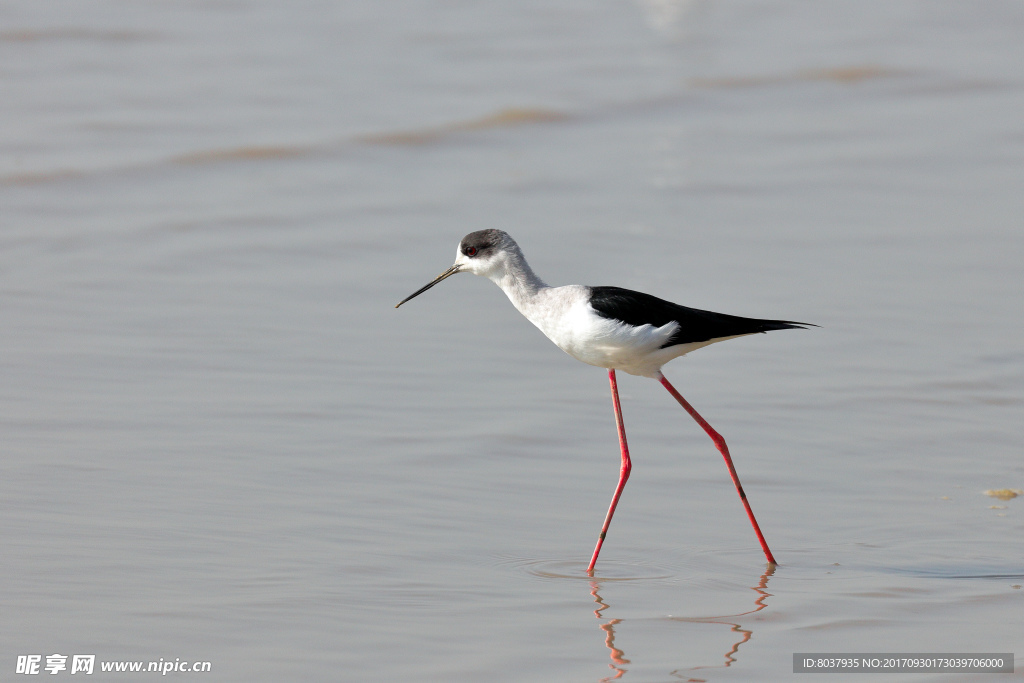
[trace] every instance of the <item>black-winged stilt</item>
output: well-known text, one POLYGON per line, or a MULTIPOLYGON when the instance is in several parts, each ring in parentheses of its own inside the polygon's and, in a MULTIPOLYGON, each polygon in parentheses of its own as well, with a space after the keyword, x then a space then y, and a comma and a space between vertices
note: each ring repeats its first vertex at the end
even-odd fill
POLYGON ((755 518, 738 477, 725 441, 678 392, 660 372, 664 364, 693 350, 721 341, 751 334, 784 329, 801 329, 811 324, 788 321, 744 318, 685 307, 642 293, 616 287, 571 285, 556 287, 547 286, 532 270, 513 238, 501 230, 489 229, 469 233, 460 242, 454 264, 429 283, 397 304, 397 308, 455 273, 466 272, 487 277, 500 287, 519 311, 563 351, 583 362, 608 369, 609 378, 621 453, 620 476, 587 572, 592 574, 613 515, 631 470, 631 464, 621 412, 615 373, 616 369, 635 375, 657 379, 708 434, 724 458, 730 474, 768 562, 776 563, 755 518))

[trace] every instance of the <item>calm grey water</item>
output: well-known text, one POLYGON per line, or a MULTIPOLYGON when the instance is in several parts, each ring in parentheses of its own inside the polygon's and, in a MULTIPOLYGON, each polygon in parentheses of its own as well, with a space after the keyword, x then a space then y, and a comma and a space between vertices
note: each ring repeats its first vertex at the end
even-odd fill
MULTIPOLYGON (((791 679, 793 652, 1013 652, 1024 658, 1024 497, 1000 501, 985 490, 1024 489, 1024 40, 1024 7, 1018 2, 522 2, 66 2, 7 1, 0 5, 0 513, 0 670, 14 678, 18 655, 96 654, 96 680, 130 680, 98 669, 100 661, 210 661, 211 672, 169 675, 213 681, 769 681, 791 679), (396 312, 394 304, 449 265, 462 234, 490 226, 510 231, 549 283, 618 284, 712 311, 814 322, 821 328, 740 339, 699 351, 668 366, 665 373, 728 440, 753 507, 781 566, 769 572, 714 446, 655 381, 619 376, 634 468, 593 580, 583 573, 615 482, 619 459, 605 372, 573 361, 528 324, 489 281, 457 276, 396 312)), ((975 680, 971 675, 914 674, 904 680, 975 680)))

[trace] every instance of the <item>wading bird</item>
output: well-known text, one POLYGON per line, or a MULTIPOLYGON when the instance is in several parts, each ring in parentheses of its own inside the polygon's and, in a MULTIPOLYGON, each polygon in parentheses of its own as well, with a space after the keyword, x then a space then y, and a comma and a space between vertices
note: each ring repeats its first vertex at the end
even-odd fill
POLYGON ((571 285, 550 288, 533 272, 513 238, 501 230, 489 229, 470 233, 460 241, 454 265, 399 303, 396 308, 456 273, 465 272, 487 277, 500 287, 519 311, 561 349, 580 361, 607 369, 621 452, 620 476, 587 571, 592 574, 618 502, 632 468, 621 412, 615 371, 657 379, 705 431, 723 456, 730 474, 768 562, 776 563, 755 518, 738 477, 725 441, 671 385, 660 370, 666 363, 693 350, 721 341, 747 335, 785 329, 802 329, 811 324, 788 321, 746 318, 684 307, 647 294, 616 287, 571 285))

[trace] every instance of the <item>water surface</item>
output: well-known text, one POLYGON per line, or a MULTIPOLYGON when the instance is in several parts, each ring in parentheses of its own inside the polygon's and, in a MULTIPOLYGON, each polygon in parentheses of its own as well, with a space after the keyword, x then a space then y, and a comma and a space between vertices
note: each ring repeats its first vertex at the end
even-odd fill
MULTIPOLYGON (((945 3, 646 2, 305 4, 70 2, 58 17, 38 3, 9 1, 0 12, 0 206, 0 384, 2 585, 0 666, 13 670, 18 654, 95 654, 99 660, 210 660, 209 680, 772 681, 791 677, 793 652, 1023 652, 1024 497, 1000 501, 983 491, 1024 488, 1022 451, 1024 98, 1023 11, 1017 2, 945 3), (605 373, 569 359, 524 320, 489 281, 457 276, 395 312, 393 305, 449 265, 462 234, 490 226, 510 231, 547 282, 629 286, 700 309, 818 323, 819 329, 751 337, 707 348, 667 366, 666 375, 727 439, 753 507, 781 566, 768 570, 715 448, 656 382, 619 375, 634 468, 593 579, 583 573, 616 479, 618 453, 605 373)), ((971 679, 919 674, 914 681, 971 679)))

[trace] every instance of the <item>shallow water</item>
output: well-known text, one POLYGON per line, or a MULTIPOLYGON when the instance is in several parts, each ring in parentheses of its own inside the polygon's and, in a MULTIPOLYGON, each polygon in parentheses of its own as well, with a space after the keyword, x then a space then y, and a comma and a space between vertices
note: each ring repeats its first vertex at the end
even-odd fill
MULTIPOLYGON (((1024 13, 1018 3, 749 3, 681 2, 293 5, 268 0, 248 3, 69 3, 60 17, 33 2, 11 1, 0 10, 0 207, 2 515, 0 666, 13 670, 18 655, 93 654, 100 660, 211 661, 207 680, 787 680, 796 652, 1024 652, 1024 496, 1000 501, 985 490, 1022 488, 1024 126, 1024 13), (618 455, 605 372, 572 361, 523 320, 490 282, 457 276, 395 312, 394 304, 450 265, 459 237, 484 226, 509 230, 548 282, 622 285, 702 308, 749 316, 806 320, 821 328, 734 340, 671 363, 665 374, 724 436, 779 567, 769 571, 715 448, 656 382, 619 375, 634 468, 593 579, 583 573, 617 477, 618 455)), ((970 675, 915 674, 905 680, 972 680, 970 675)))

